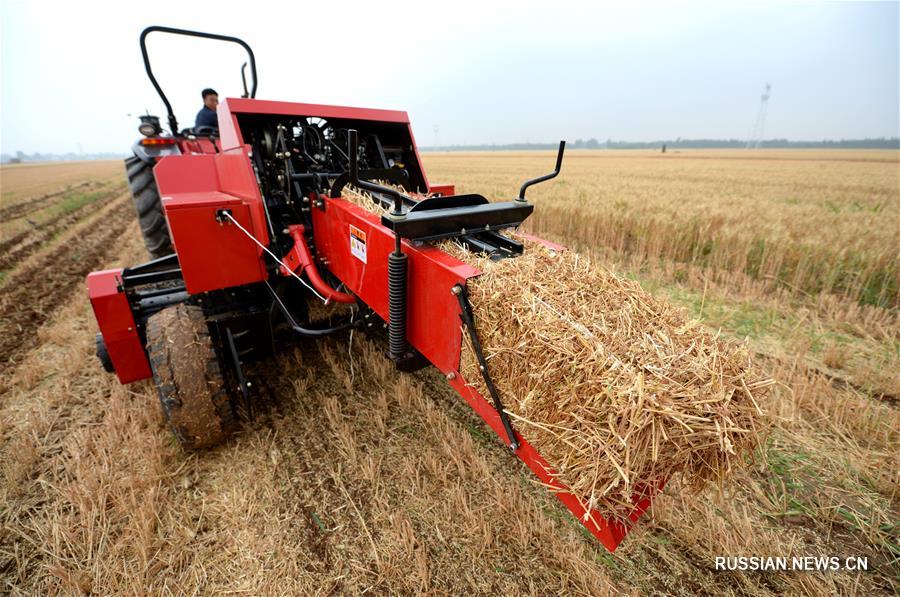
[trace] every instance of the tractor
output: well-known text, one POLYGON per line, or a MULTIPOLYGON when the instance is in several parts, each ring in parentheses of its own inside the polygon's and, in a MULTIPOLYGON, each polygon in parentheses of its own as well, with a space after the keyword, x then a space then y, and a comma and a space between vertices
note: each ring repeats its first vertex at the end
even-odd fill
POLYGON ((253 398, 245 368, 248 362, 268 357, 291 337, 320 338, 353 330, 380 330, 386 356, 404 374, 432 366, 605 547, 613 551, 650 502, 638 501, 630 521, 609 521, 558 480, 551 466, 513 426, 491 381, 465 285, 480 272, 439 248, 437 241, 451 239, 466 249, 496 259, 515 259, 524 252, 523 244, 499 232, 520 225, 535 209, 526 198, 527 188, 555 177, 560 171, 565 143, 560 143, 554 172, 525 182, 514 199, 492 202, 478 194, 457 194, 453 185, 431 183, 426 176, 407 113, 400 111, 344 107, 256 99, 257 67, 251 47, 239 38, 152 25, 143 31, 139 39, 146 73, 168 112, 168 132, 156 116, 142 116, 132 156, 124 161, 143 237, 152 260, 132 267, 93 272, 87 276, 87 290, 98 323, 97 352, 104 366, 124 384, 152 378, 172 433, 186 449, 208 448, 225 440, 239 425, 238 405, 253 398), (150 33, 198 37, 241 45, 249 57, 241 70, 244 97, 226 98, 218 105, 218 128, 180 129, 170 103, 153 73, 145 42, 150 33), (482 396, 459 372, 463 333, 473 342, 489 397, 482 396), (315 321, 310 306, 317 303, 348 305, 348 315, 340 321, 315 321), (348 185, 365 191, 382 207, 380 216, 341 197, 348 185), (246 66, 253 82, 247 86, 246 66))

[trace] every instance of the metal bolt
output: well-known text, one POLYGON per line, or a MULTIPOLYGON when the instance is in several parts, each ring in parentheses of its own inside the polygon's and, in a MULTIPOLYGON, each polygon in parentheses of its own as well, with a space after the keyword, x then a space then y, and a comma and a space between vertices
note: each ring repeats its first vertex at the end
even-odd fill
POLYGON ((461 229, 461 234, 464 235, 467 233, 466 229, 464 228, 461 229))
POLYGON ((132 330, 133 332, 133 328, 129 326, 127 329, 127 331, 131 332, 132 330))
POLYGON ((450 372, 446 374, 446 379, 450 380, 454 380, 456 377, 456 376, 455 372, 450 372))
POLYGON ((485 367, 482 365, 480 365, 479 368, 480 371, 483 372, 485 371, 485 367))
POLYGON ((452 294, 457 295, 461 294, 462 289, 460 286, 456 285, 454 286, 453 286, 451 290, 452 294))

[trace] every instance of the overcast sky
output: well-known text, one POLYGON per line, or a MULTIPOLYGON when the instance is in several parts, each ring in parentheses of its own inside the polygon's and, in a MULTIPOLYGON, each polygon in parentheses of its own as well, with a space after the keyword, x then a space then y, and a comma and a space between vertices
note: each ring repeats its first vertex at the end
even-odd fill
MULTIPOLYGON (((137 39, 144 26, 158 24, 240 36, 254 48, 259 72, 258 98, 408 110, 419 145, 537 142, 582 138, 646 141, 669 138, 745 138, 755 121, 763 86, 769 81, 772 91, 764 136, 804 140, 899 136, 898 128, 898 3, 675 3, 459 2, 284 2, 244 1, 229 9, 229 2, 121 2, 102 4, 82 0, 59 3, 0 0, 2 7, 2 141, 2 152, 125 152, 136 137, 137 115, 147 110, 164 118, 163 106, 144 73, 137 39)), ((189 41, 155 33, 149 43, 154 70, 173 103, 181 126, 193 125, 203 87, 212 86, 223 96, 240 94, 241 49, 206 41, 189 41)))

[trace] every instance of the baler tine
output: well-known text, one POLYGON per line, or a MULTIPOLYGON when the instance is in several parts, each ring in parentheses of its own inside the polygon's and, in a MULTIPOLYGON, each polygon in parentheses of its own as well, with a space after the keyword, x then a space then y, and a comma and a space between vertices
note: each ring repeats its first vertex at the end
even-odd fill
POLYGON ((135 267, 90 273, 86 282, 101 333, 97 337, 98 356, 123 384, 153 377, 164 412, 177 438, 187 449, 216 445, 236 428, 238 398, 248 404, 252 396, 243 366, 296 336, 318 338, 356 327, 367 331, 382 321, 388 328, 387 355, 400 371, 408 372, 432 365, 581 522, 611 551, 649 505, 649 499, 638 500, 629 522, 609 522, 561 484, 548 463, 514 427, 490 376, 467 291, 467 282, 481 272, 438 248, 432 241, 451 239, 468 250, 499 260, 521 256, 525 245, 497 231, 519 226, 535 209, 524 197, 528 187, 559 175, 566 143, 560 143, 554 172, 525 182, 514 200, 492 203, 479 194, 457 195, 453 186, 431 184, 425 175, 407 115, 403 112, 256 100, 256 66, 250 46, 237 38, 163 27, 148 27, 139 39, 147 74, 165 106, 171 130, 165 135, 156 116, 141 116, 141 138, 125 164, 148 249, 156 259, 135 267), (236 43, 248 51, 253 83, 244 98, 227 98, 218 106, 218 129, 177 129, 177 118, 151 70, 145 40, 150 33, 176 34, 236 43), (464 326, 492 403, 463 378, 459 370, 464 326), (308 300, 350 304, 351 318, 335 325, 310 320, 308 300), (368 192, 386 213, 380 217, 343 198, 347 183, 368 192))

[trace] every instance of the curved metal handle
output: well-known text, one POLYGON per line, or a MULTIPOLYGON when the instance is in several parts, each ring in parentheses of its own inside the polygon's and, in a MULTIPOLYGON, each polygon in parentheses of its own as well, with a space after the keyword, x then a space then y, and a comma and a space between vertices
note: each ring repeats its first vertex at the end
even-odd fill
POLYGON ((257 87, 257 75, 254 54, 249 45, 241 39, 235 37, 161 26, 151 26, 144 29, 140 36, 140 45, 145 69, 150 80, 166 107, 170 128, 173 135, 177 134, 178 129, 177 122, 170 103, 152 72, 146 45, 146 37, 153 32, 157 32, 211 39, 235 43, 243 47, 248 54, 253 82, 250 98, 255 98, 257 87))
POLYGON ((248 64, 247 62, 243 62, 241 69, 241 75, 243 90, 242 98, 249 98, 249 93, 247 85, 246 74, 246 68, 248 64))
POLYGON ((561 169, 566 141, 560 141, 555 169, 552 173, 526 181, 521 187, 517 200, 525 202, 525 193, 528 187, 553 178, 557 176, 561 169))

